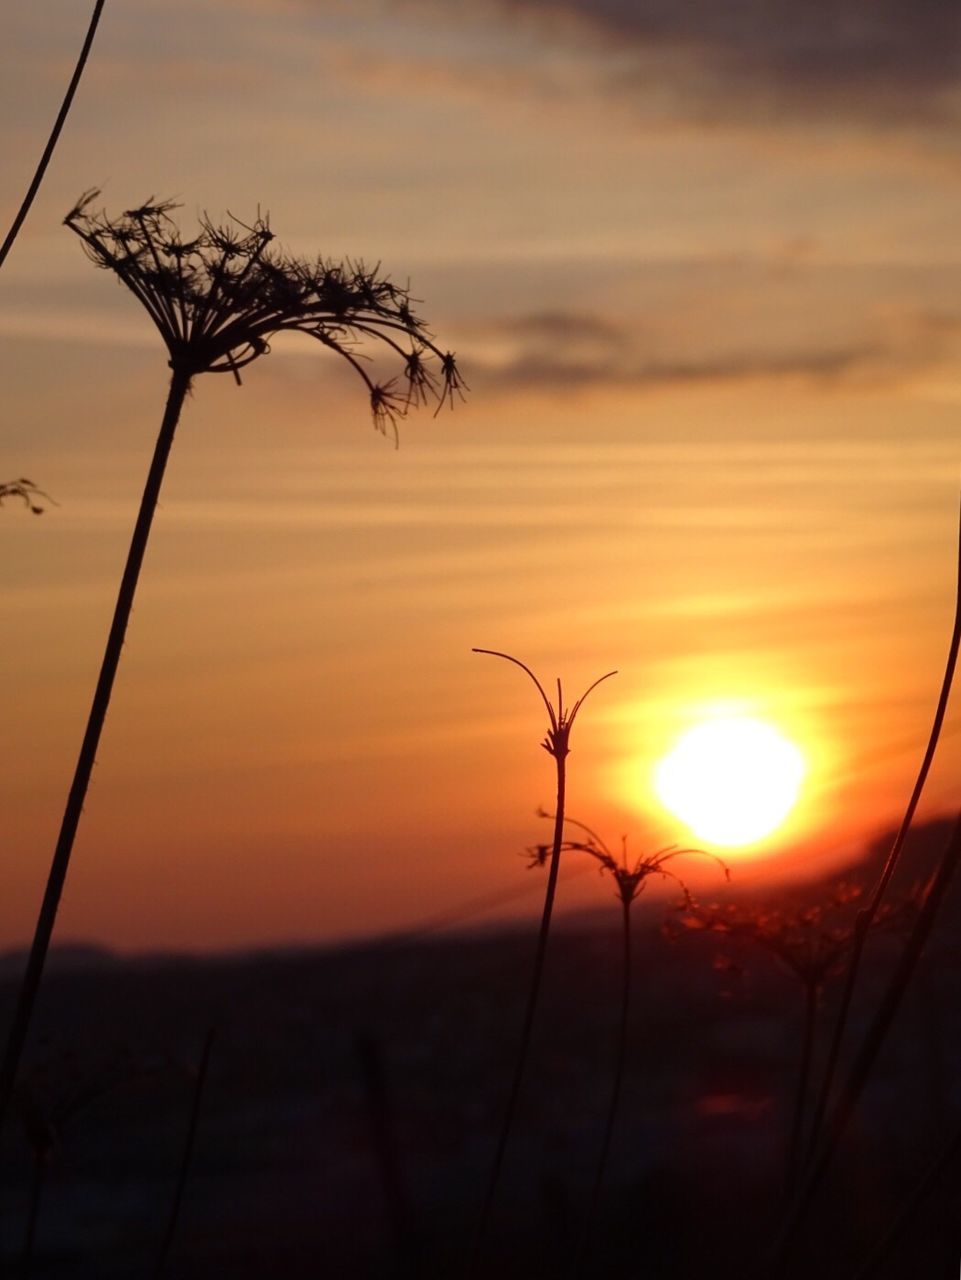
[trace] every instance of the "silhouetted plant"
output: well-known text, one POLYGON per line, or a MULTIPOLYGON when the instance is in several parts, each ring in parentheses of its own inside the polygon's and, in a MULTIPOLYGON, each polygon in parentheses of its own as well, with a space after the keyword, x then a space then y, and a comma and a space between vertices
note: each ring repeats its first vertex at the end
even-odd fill
POLYGON ((835 1080, 866 939, 897 866, 938 747, 961 648, 961 518, 960 514, 956 559, 955 610, 942 681, 927 743, 904 815, 886 861, 866 907, 858 914, 855 936, 814 1112, 807 1151, 804 1180, 787 1214, 779 1238, 774 1266, 781 1266, 802 1225, 849 1120, 918 961, 943 896, 961 857, 961 838, 949 842, 899 966, 857 1051, 848 1077, 839 1090, 830 1117, 828 1111, 835 1089, 835 1080))
POLYGON ((855 937, 850 951, 845 980, 826 1059, 823 1075, 814 1110, 808 1154, 808 1159, 813 1159, 832 1093, 867 934, 878 913, 900 858, 932 765, 943 726, 961 645, 961 518, 960 517, 956 560, 955 612, 942 681, 926 748, 900 825, 887 858, 868 902, 857 914, 855 937))
POLYGON ((199 1062, 196 1069, 192 1070, 193 1082, 190 1111, 183 1149, 169 1215, 154 1270, 154 1280, 161 1280, 166 1272, 172 1246, 175 1238, 184 1196, 192 1164, 202 1105, 216 1029, 210 1026, 205 1036, 199 1062))
POLYGON ((438 408, 461 391, 462 384, 453 355, 440 349, 413 310, 408 292, 359 263, 297 259, 277 250, 266 218, 258 217, 251 226, 202 220, 197 236, 185 241, 170 215, 175 205, 152 201, 112 219, 91 209, 98 192, 90 191, 67 216, 64 223, 80 237, 92 262, 114 272, 144 306, 166 343, 172 372, 165 410, 136 521, 99 676, 44 895, 0 1075, 0 1127, 7 1108, 37 992, 88 784, 112 689, 149 533, 177 423, 193 378, 202 373, 231 373, 239 383, 239 370, 268 351, 270 337, 290 330, 306 334, 345 359, 364 381, 376 426, 393 426, 409 409, 436 394, 438 408), (377 340, 400 362, 400 372, 386 381, 375 381, 365 368, 358 342, 377 340))
POLYGON ((0 268, 3 265, 36 196, 61 133, 87 61, 100 19, 105 0, 96 0, 83 44, 73 73, 53 127, 32 179, 11 226, 0 248, 0 268))
MULTIPOLYGON (((787 1159, 787 1186, 790 1191, 797 1182, 803 1150, 804 1121, 807 1110, 818 1011, 825 987, 843 974, 860 932, 856 907, 864 893, 864 886, 843 880, 819 901, 790 909, 759 904, 748 905, 737 903, 701 905, 689 898, 680 908, 675 924, 668 923, 667 931, 675 935, 685 930, 713 932, 729 938, 743 939, 768 953, 797 980, 803 993, 804 1007, 800 1060, 794 1098, 787 1159)), ((893 903, 882 904, 870 924, 871 932, 890 931, 905 927, 918 912, 914 895, 893 903)))
POLYGON ((834 1108, 826 1120, 819 1140, 813 1139, 804 1179, 793 1202, 778 1241, 774 1265, 780 1271, 851 1119, 899 1009, 934 925, 945 895, 961 863, 961 820, 960 816, 939 863, 923 893, 901 955, 856 1051, 834 1108))
POLYGON ((556 797, 554 829, 549 860, 548 878, 531 979, 511 1088, 485 1192, 468 1267, 472 1275, 479 1262, 481 1248, 486 1234, 513 1122, 525 1069, 539 994, 558 876, 563 839, 566 790, 566 760, 570 750, 570 734, 577 715, 586 698, 601 683, 617 672, 611 671, 594 681, 569 709, 564 705, 561 681, 557 679, 557 705, 552 704, 539 680, 523 662, 506 653, 476 647, 473 652, 498 657, 512 663, 525 672, 537 689, 548 715, 549 727, 541 746, 555 761, 556 797))
MULTIPOLYGON (((624 1074, 631 991, 631 908, 650 877, 655 875, 675 881, 682 889, 687 900, 690 896, 685 885, 676 874, 666 868, 666 864, 678 856, 699 855, 711 858, 723 869, 726 878, 731 879, 728 867, 717 855, 695 848, 668 846, 629 862, 627 852, 627 836, 621 836, 621 853, 619 859, 595 831, 578 820, 567 818, 564 825, 577 828, 585 838, 562 840, 561 852, 580 852, 588 854, 600 864, 600 870, 613 878, 621 908, 622 930, 622 964, 620 1009, 615 1056, 615 1067, 600 1152, 582 1230, 577 1262, 578 1275, 583 1268, 589 1248, 612 1142, 624 1074)), ((547 844, 539 844, 530 849, 532 867, 545 865, 552 850, 547 844)), ((553 820, 556 815, 540 810, 538 815, 553 820)))
POLYGON ((28 509, 35 515, 43 514, 45 509, 41 503, 45 501, 57 505, 52 498, 30 480, 23 477, 15 481, 9 482, 0 482, 0 507, 6 499, 13 498, 21 500, 28 509))
POLYGON ((84 1062, 70 1049, 49 1054, 34 1064, 18 1082, 14 1097, 14 1111, 20 1122, 30 1153, 32 1163, 25 1224, 18 1275, 26 1277, 32 1273, 42 1196, 48 1173, 61 1154, 68 1130, 73 1121, 108 1094, 163 1072, 167 1065, 137 1058, 124 1049, 84 1062))

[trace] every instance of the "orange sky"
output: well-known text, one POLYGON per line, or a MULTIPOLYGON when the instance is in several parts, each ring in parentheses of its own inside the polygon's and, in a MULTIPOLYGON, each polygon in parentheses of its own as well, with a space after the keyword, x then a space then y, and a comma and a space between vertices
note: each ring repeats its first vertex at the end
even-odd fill
MULTIPOLYGON (((746 44, 708 6, 650 27, 645 5, 514 4, 274 3, 134 3, 106 8, 101 33, 51 174, 0 280, 3 479, 27 473, 60 503, 38 520, 10 505, 2 511, 4 877, 0 945, 27 938, 52 848, 165 390, 165 357, 133 299, 87 263, 60 221, 82 189, 100 184, 110 210, 168 193, 195 210, 270 211, 275 231, 296 252, 364 256, 411 286, 442 345, 456 348, 472 391, 467 405, 405 423, 399 451, 371 430, 360 388, 317 350, 282 341, 244 380, 200 378, 180 428, 61 912, 59 933, 126 947, 212 947, 333 938, 404 926, 476 895, 537 886, 518 854, 545 834, 533 811, 553 801, 542 710, 518 671, 470 653, 472 645, 508 650, 574 694, 613 666, 620 675, 593 694, 574 732, 569 812, 632 847, 687 838, 652 797, 649 771, 682 729, 719 704, 773 720, 807 752, 811 773, 783 839, 735 868, 744 880, 824 866, 895 818, 907 795, 935 699, 950 621, 959 466, 959 93, 940 66, 935 18, 853 39, 847 68, 801 26, 794 60, 761 21, 746 44)), ((87 22, 83 6, 59 2, 0 13, 2 118, 0 216, 12 215, 87 22)), ((954 719, 926 812, 956 805, 954 719)), ((602 903, 610 888, 585 875, 565 888, 562 907, 602 903)))

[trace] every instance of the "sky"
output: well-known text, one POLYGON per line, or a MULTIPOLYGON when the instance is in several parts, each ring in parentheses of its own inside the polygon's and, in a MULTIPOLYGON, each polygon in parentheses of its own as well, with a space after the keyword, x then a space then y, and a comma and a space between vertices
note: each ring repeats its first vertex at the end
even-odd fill
MULTIPOLYGON (((452 412, 411 414, 397 447, 372 429, 362 387, 334 354, 281 338, 243 379, 199 377, 179 428, 58 923, 58 935, 132 950, 225 948, 336 940, 414 926, 488 899, 502 914, 535 912, 543 875, 527 869, 523 850, 547 837, 536 808, 554 803, 544 709, 522 672, 471 648, 506 650, 573 697, 611 668, 619 673, 590 695, 572 735, 568 813, 637 853, 692 838, 657 801, 651 772, 683 731, 719 710, 764 718, 799 745, 808 764, 799 804, 777 835, 729 856, 736 882, 761 888, 844 864, 903 811, 934 709, 953 612, 961 415, 961 13, 946 2, 573 0, 350 0, 108 0, 91 59, 44 186, 0 277, 1 480, 26 474, 57 500, 39 519, 8 503, 1 512, 4 852, 0 947, 27 941, 52 851, 167 385, 166 353, 135 299, 88 261, 61 221, 82 191, 97 186, 110 213, 159 197, 176 198, 185 233, 203 210, 249 220, 263 211, 290 252, 368 261, 411 289, 441 346, 455 350, 471 392, 452 412)), ((90 16, 81 0, 49 0, 0 9, 0 223, 11 220, 51 125, 90 16)), ((953 711, 922 813, 956 808, 957 716, 953 711)), ((561 909, 604 905, 613 887, 569 866, 561 909)), ((715 867, 689 871, 698 892, 714 893, 715 867)))

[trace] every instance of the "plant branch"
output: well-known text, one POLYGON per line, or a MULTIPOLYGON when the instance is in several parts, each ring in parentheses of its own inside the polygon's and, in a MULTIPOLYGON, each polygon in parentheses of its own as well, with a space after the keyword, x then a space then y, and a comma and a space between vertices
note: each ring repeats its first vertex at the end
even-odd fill
POLYGON ((66 120, 89 55, 104 5, 105 0, 96 0, 84 42, 59 112, 35 172, 20 207, 0 248, 0 266, 1 268, 28 214, 42 181, 66 120))
POLYGON ((142 563, 174 433, 190 383, 190 373, 174 369, 164 413, 128 553, 99 676, 61 826, 0 1071, 0 1128, 2 1132, 32 1016, 74 843, 114 683, 142 563))

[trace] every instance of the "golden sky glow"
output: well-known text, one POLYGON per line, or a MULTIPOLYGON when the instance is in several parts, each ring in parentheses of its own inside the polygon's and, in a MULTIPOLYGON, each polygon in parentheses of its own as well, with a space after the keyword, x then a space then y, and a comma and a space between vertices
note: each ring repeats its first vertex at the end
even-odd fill
MULTIPOLYGON (((918 18, 897 59, 853 84, 814 41, 792 62, 760 22, 754 45, 730 45, 716 6, 676 6, 690 26, 652 38, 633 23, 631 5, 375 3, 137 0, 106 8, 100 35, 50 175, 0 280, 1 479, 28 474, 60 503, 40 519, 2 510, 4 876, 0 942, 26 938, 48 863, 164 395, 167 365, 147 318, 117 283, 88 264, 60 221, 83 189, 99 184, 108 209, 174 195, 188 226, 198 210, 269 211, 278 236, 296 252, 367 258, 412 288, 441 343, 457 349, 472 395, 454 414, 412 416, 396 451, 370 429, 363 397, 343 369, 307 346, 282 342, 235 387, 230 379, 200 378, 180 426, 61 913, 60 934, 129 946, 220 946, 337 937, 403 926, 479 894, 536 882, 517 854, 542 835, 534 809, 553 800, 542 713, 532 692, 470 653, 472 645, 506 650, 574 691, 614 666, 620 673, 588 702, 572 736, 570 814, 639 848, 686 840, 644 780, 684 732, 718 708, 771 723, 800 748, 808 770, 796 808, 737 876, 801 875, 850 856, 903 808, 936 696, 952 611, 961 401, 959 90, 938 72, 938 34, 918 18)), ((88 17, 83 5, 57 0, 2 8, 0 216, 11 216, 48 128, 88 17)), ((924 812, 956 805, 954 716, 924 812)), ((602 901, 588 876, 566 889, 565 908, 602 901)))

